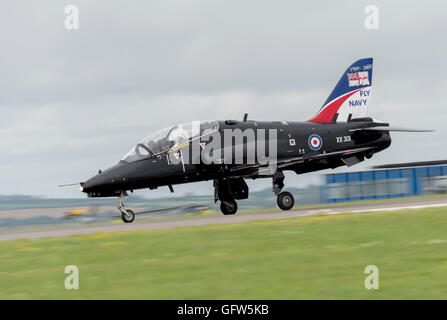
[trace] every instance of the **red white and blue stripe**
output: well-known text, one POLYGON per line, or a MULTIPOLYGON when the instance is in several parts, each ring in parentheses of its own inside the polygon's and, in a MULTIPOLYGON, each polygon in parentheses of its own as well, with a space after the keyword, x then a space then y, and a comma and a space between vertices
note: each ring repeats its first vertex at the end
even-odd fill
POLYGON ((352 99, 363 99, 359 101, 365 100, 365 111, 367 107, 366 104, 370 94, 370 89, 372 82, 372 74, 373 58, 366 58, 357 61, 348 68, 346 70, 316 116, 308 121, 315 122, 336 122, 340 109, 343 105, 348 107, 352 104, 348 104, 347 100, 352 99), (367 91, 368 96, 364 97, 364 91, 367 91))

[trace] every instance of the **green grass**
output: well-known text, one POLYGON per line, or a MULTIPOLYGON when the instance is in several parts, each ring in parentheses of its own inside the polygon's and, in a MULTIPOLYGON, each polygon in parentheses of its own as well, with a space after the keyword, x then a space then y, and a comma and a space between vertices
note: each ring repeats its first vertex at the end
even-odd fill
POLYGON ((77 299, 81 298, 208 299, 307 299, 311 298, 336 299, 447 299, 447 208, 420 209, 377 213, 349 214, 278 220, 264 220, 238 224, 156 230, 145 232, 109 233, 27 241, 0 242, 0 299, 77 299), (78 265, 80 273, 80 290, 69 290, 64 289, 64 268, 68 265, 78 265), (366 290, 364 286, 364 267, 375 264, 380 270, 380 290, 366 290))

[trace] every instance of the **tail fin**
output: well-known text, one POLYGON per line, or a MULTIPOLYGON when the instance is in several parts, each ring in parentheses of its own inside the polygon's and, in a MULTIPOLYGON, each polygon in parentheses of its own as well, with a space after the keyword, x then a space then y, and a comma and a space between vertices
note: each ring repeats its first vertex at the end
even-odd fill
POLYGON ((372 95, 372 82, 373 58, 366 58, 354 62, 344 73, 320 110, 315 117, 310 120, 312 122, 344 122, 348 121, 352 118, 362 118, 370 116, 369 108, 371 93, 372 95))

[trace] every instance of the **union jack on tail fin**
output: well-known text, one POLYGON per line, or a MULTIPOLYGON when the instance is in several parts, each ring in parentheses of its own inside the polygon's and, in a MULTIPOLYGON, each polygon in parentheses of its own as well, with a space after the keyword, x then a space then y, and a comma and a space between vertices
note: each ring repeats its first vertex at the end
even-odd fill
POLYGON ((313 122, 346 122, 355 118, 364 118, 370 116, 369 107, 370 109, 370 100, 372 92, 372 82, 373 58, 364 58, 355 62, 345 71, 335 87, 315 117, 308 121, 313 122))

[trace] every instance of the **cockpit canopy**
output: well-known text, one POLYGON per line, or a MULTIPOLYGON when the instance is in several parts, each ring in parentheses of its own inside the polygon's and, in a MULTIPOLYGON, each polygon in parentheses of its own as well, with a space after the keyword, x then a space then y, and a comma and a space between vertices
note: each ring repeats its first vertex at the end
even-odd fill
POLYGON ((179 124, 162 129, 148 136, 142 140, 125 155, 121 160, 127 162, 132 162, 152 157, 168 151, 187 142, 201 137, 216 131, 219 129, 219 125, 217 121, 211 120, 213 121, 201 121, 179 124))

